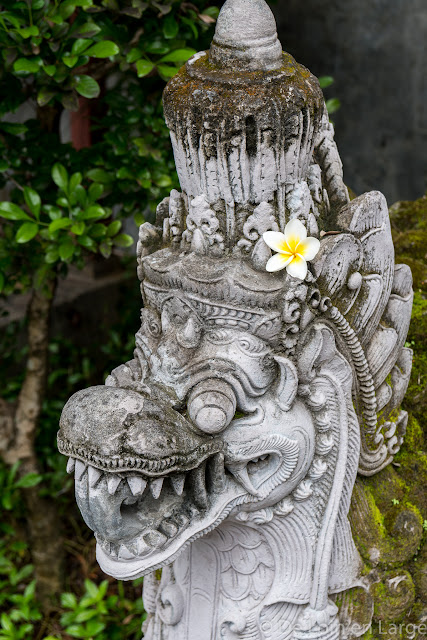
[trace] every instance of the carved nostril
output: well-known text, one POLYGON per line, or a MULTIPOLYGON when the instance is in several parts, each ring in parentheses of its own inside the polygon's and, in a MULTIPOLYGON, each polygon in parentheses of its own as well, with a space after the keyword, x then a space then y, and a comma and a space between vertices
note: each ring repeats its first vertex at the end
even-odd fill
POLYGON ((229 384, 221 380, 211 378, 203 381, 196 385, 191 391, 188 402, 188 413, 190 418, 199 429, 209 434, 221 432, 231 422, 236 410, 236 398, 233 390, 229 384))

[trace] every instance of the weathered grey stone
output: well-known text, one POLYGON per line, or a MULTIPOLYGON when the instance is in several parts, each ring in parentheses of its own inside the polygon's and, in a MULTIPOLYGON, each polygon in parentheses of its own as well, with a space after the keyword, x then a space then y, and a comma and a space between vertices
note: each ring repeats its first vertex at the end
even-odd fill
MULTIPOLYGON (((372 616, 372 600, 368 593, 353 607, 350 594, 370 588, 361 578, 362 561, 354 545, 347 516, 357 472, 370 476, 390 463, 401 444, 407 416, 398 410, 407 384, 412 353, 404 347, 412 301, 410 270, 395 264, 387 207, 383 194, 371 191, 350 202, 343 180, 341 164, 316 78, 284 53, 280 66, 259 72, 248 62, 232 69, 203 53, 195 55, 168 85, 163 99, 183 193, 174 192, 158 206, 156 225, 141 225, 138 247, 138 272, 144 304, 133 360, 113 370, 103 386, 80 391, 69 400, 62 414, 58 446, 70 459, 68 470, 75 473, 77 500, 86 522, 95 532, 99 565, 110 575, 126 580, 145 575, 144 600, 148 613, 144 637, 154 640, 201 640, 222 638, 339 640, 356 616, 362 636, 372 616), (281 272, 266 271, 277 258, 284 237, 290 258, 281 272), (301 278, 290 267, 298 260, 303 262, 301 278), (163 566, 160 583, 152 572, 163 566), (335 600, 342 604, 341 627, 335 600), (298 245, 292 245, 296 231, 301 234, 298 245)), ((239 43, 253 37, 253 22, 233 24, 250 0, 228 0, 218 20, 216 42, 239 43)), ((265 15, 268 34, 272 19, 260 0, 254 0, 254 11, 265 15)))

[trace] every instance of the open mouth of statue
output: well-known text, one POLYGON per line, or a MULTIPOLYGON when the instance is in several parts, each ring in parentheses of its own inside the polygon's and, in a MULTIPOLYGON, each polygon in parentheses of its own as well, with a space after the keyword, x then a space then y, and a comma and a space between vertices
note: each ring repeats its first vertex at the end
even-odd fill
POLYGON ((112 559, 128 561, 149 556, 183 536, 193 535, 189 529, 197 529, 224 489, 226 481, 223 453, 215 453, 203 461, 198 467, 182 472, 165 473, 154 477, 130 472, 115 473, 101 470, 80 460, 69 457, 67 471, 75 475, 76 498, 83 511, 88 525, 94 530, 98 544, 104 553, 112 559))

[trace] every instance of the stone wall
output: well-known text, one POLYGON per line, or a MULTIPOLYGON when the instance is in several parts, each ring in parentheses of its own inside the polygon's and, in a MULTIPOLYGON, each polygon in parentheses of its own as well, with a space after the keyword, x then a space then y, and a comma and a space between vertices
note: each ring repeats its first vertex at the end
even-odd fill
POLYGON ((344 165, 346 182, 357 194, 375 188, 384 192, 390 204, 400 199, 414 199, 424 194, 427 184, 427 20, 427 4, 425 0, 350 0, 343 3, 336 0, 280 0, 272 7, 277 19, 280 39, 284 48, 317 75, 332 75, 336 82, 328 91, 327 97, 339 97, 343 107, 332 116, 336 127, 336 139, 344 165))

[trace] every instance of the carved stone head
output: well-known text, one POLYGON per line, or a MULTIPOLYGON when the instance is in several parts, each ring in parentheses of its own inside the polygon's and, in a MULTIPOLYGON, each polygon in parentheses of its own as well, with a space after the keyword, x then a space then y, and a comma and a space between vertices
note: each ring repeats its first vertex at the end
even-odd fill
POLYGON ((78 392, 66 403, 57 442, 76 478, 76 498, 85 521, 96 534, 98 561, 107 574, 129 580, 170 564, 159 591, 146 606, 153 615, 148 638, 338 638, 336 611, 328 596, 358 584, 360 564, 346 516, 357 471, 370 476, 389 463, 401 444, 407 415, 397 410, 407 387, 412 353, 404 347, 412 303, 411 273, 403 264, 395 266, 387 206, 381 193, 371 192, 349 201, 332 132, 317 79, 280 49, 273 16, 263 0, 228 0, 221 11, 211 52, 196 53, 169 83, 163 99, 182 191, 174 191, 158 207, 156 225, 142 224, 138 249, 138 272, 144 305, 133 360, 116 368, 103 385, 78 392), (267 231, 282 231, 293 218, 301 221, 310 235, 320 238, 320 248, 303 281, 282 271, 268 274, 265 267, 272 254, 262 236, 267 231), (193 615, 200 595, 218 602, 205 613, 200 633, 193 615), (278 634, 273 609, 278 605, 291 635, 278 634), (266 620, 271 631, 261 631, 266 620))

